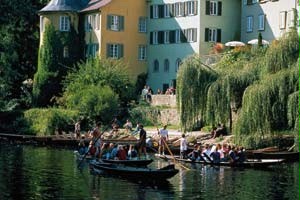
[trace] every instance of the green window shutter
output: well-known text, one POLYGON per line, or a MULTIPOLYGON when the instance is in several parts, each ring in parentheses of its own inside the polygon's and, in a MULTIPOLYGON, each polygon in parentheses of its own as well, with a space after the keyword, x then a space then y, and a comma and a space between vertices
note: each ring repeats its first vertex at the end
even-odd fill
POLYGON ((124 16, 119 16, 119 24, 120 22, 119 26, 119 30, 122 31, 124 30, 124 16))
POLYGON ((175 43, 175 30, 173 30, 169 32, 170 36, 170 43, 175 43))
POLYGON ((208 42, 209 40, 209 28, 205 28, 205 42, 208 42))
POLYGON ((150 32, 150 44, 153 44, 153 32, 150 32))
POLYGON ((158 18, 163 18, 164 16, 164 5, 158 5, 158 18))
POLYGON ((182 43, 186 43, 187 42, 186 31, 187 30, 181 30, 180 35, 180 39, 182 43))
POLYGON ((107 15, 107 29, 110 30, 111 28, 112 16, 111 15, 107 15))
POLYGON ((220 0, 218 3, 218 16, 221 16, 222 14, 222 3, 220 0))
POLYGON ((123 57, 123 44, 119 44, 118 47, 118 57, 119 59, 123 57))
POLYGON ((159 31, 158 34, 158 44, 163 44, 164 42, 164 31, 159 31))
POLYGON ((205 7, 206 11, 206 15, 210 15, 210 1, 206 1, 206 9, 205 7))
POLYGON ((153 16, 153 6, 150 6, 150 17, 152 20, 153 16))
POLYGON ((221 29, 217 29, 217 42, 221 42, 221 29))

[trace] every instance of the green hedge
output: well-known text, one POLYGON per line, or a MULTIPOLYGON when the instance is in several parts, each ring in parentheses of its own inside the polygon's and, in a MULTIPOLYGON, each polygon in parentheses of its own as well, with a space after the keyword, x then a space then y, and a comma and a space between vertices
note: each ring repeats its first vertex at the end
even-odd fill
POLYGON ((23 119, 26 124, 28 129, 26 131, 26 125, 24 128, 24 132, 39 136, 53 135, 57 132, 64 131, 64 132, 68 132, 70 128, 70 125, 74 124, 74 120, 75 121, 78 119, 79 115, 79 111, 60 109, 55 108, 52 108, 48 109, 31 109, 24 112, 24 117, 23 119))

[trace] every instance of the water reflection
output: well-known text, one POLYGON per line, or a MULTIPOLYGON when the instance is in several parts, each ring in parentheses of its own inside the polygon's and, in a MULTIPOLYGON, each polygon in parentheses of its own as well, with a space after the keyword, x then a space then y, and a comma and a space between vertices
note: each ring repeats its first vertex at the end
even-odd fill
MULTIPOLYGON (((180 169, 179 173, 167 182, 159 182, 159 184, 150 184, 146 182, 137 182, 110 176, 90 174, 86 162, 81 170, 77 168, 77 163, 72 151, 61 149, 53 149, 0 143, 0 199, 6 200, 15 199, 70 199, 74 200, 85 199, 123 199, 127 200, 150 199, 235 199, 239 200, 250 199, 264 200, 267 199, 299 199, 299 163, 281 165, 265 170, 244 169, 244 170, 225 167, 214 167, 197 164, 185 165, 192 170, 180 169)), ((154 168, 160 168, 165 166, 169 163, 161 160, 155 160, 151 166, 154 168)), ((180 168, 177 164, 175 168, 180 168)))

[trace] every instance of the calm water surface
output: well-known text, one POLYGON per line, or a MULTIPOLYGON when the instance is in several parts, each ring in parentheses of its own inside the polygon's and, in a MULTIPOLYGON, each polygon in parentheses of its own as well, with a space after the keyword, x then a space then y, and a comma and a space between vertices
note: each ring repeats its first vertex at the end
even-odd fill
MULTIPOLYGON (((99 199, 103 200, 120 199, 124 200, 153 199, 215 199, 224 200, 228 199, 233 200, 250 200, 254 199, 261 200, 282 200, 286 199, 294 200, 299 199, 299 163, 285 164, 273 167, 266 170, 219 168, 197 165, 185 165, 193 170, 182 170, 174 177, 167 182, 157 185, 149 185, 141 183, 132 182, 116 178, 93 175, 86 165, 81 171, 77 167, 76 157, 73 155, 73 150, 59 149, 2 143, 0 143, 0 200, 5 200, 16 199, 20 200, 41 199, 68 199, 72 200, 81 199, 99 199)), ((151 167, 161 167, 169 163, 155 159, 151 167)))

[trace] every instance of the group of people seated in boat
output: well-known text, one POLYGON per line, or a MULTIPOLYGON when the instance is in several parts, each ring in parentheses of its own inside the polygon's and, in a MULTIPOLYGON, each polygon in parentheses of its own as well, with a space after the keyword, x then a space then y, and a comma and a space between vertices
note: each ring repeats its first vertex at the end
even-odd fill
POLYGON ((133 145, 120 145, 112 143, 104 143, 102 146, 100 156, 99 154, 99 158, 103 159, 122 160, 135 160, 138 158, 138 154, 137 147, 133 145))
POLYGON ((136 145, 120 145, 112 143, 105 143, 101 146, 100 150, 98 150, 92 146, 87 147, 83 144, 79 143, 79 147, 78 152, 82 155, 87 154, 87 155, 102 159, 124 160, 136 160, 138 157, 138 151, 136 145))
POLYGON ((195 143, 193 151, 189 153, 185 159, 189 159, 193 161, 200 161, 217 163, 224 162, 230 162, 234 163, 239 162, 243 162, 246 160, 243 147, 237 147, 237 148, 234 146, 228 145, 224 143, 223 145, 219 144, 215 145, 212 145, 206 144, 202 149, 200 145, 196 144, 195 143))

